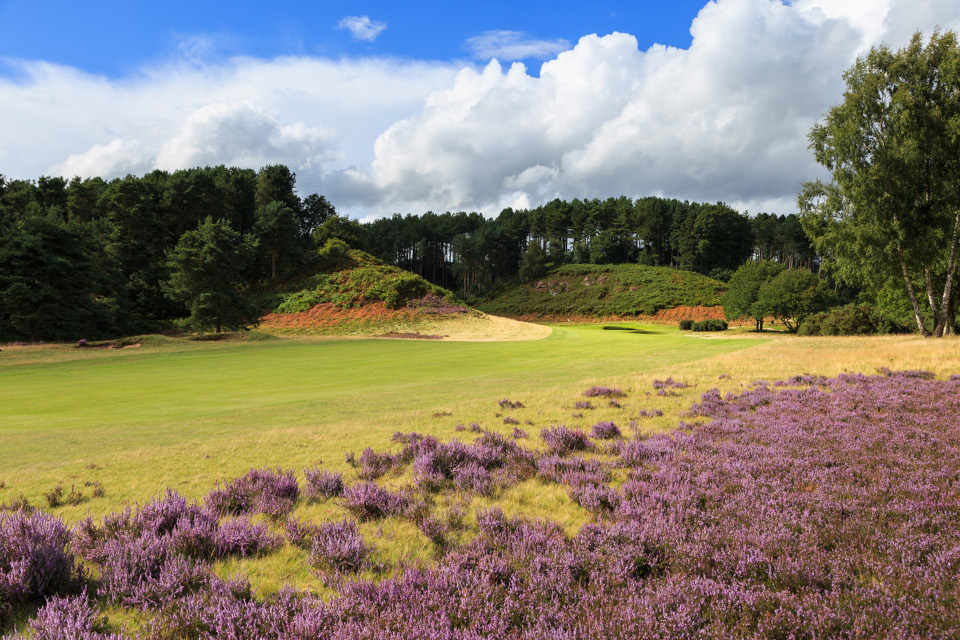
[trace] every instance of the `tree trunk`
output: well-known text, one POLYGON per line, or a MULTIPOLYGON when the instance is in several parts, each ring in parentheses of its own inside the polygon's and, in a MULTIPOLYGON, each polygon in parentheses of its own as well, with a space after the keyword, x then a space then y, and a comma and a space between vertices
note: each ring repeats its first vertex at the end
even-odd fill
POLYGON ((274 249, 271 252, 271 280, 276 280, 276 265, 277 253, 274 249))
POLYGON ((902 272, 914 313, 916 323, 921 334, 925 337, 929 337, 930 333, 926 328, 923 322, 922 316, 919 304, 905 260, 902 249, 898 243, 897 250, 902 272))
POLYGON ((935 326, 934 333, 935 337, 942 337, 945 332, 952 333, 953 329, 953 305, 952 301, 953 291, 953 279, 957 268, 956 253, 957 242, 960 231, 960 208, 955 217, 948 259, 946 279, 942 298, 940 304, 941 316, 935 326))

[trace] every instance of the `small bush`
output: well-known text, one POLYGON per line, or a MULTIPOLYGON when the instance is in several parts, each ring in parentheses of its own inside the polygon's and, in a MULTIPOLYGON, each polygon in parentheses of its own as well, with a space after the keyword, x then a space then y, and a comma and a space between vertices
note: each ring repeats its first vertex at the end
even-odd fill
POLYGON ((342 495, 344 490, 344 482, 340 473, 323 471, 315 468, 305 470, 306 484, 304 491, 305 497, 310 500, 324 500, 342 495))
POLYGON ((695 321, 691 319, 684 319, 679 321, 679 329, 681 330, 688 331, 692 330, 692 327, 695 321))
POLYGON ((621 432, 614 422, 603 421, 595 424, 592 429, 593 437, 600 439, 613 439, 621 436, 621 432))
POLYGON ((592 444, 588 435, 582 431, 567 428, 559 424, 558 426, 541 430, 541 438, 548 448, 550 452, 559 455, 563 455, 575 451, 586 451, 592 449, 592 444))
POLYGON ((373 483, 368 482, 356 484, 346 488, 342 496, 341 506, 352 514, 360 521, 379 519, 392 515, 402 515, 410 505, 409 499, 404 495, 392 492, 373 483))
POLYGON ((69 546, 71 535, 62 520, 41 512, 16 511, 12 512, 0 512, 0 603, 20 603, 39 600, 50 595, 68 593, 77 589, 82 581, 83 575, 69 546))
POLYGON ((726 331, 729 325, 725 320, 715 319, 706 320, 695 322, 691 325, 691 330, 695 332, 713 332, 726 331))
POLYGON ((310 564, 318 568, 328 568, 338 571, 357 572, 365 566, 372 549, 364 540, 357 528, 356 522, 352 520, 344 520, 339 522, 324 523, 318 527, 313 541, 310 558, 310 564))

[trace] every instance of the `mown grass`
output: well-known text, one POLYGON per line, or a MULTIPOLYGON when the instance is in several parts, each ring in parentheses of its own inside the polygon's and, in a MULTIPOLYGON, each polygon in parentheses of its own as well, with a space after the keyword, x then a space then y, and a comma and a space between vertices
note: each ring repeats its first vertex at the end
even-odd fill
MULTIPOLYGON (((926 340, 912 336, 857 338, 804 338, 757 334, 693 336, 670 327, 629 325, 647 332, 605 331, 602 326, 558 326, 547 340, 501 343, 292 339, 238 342, 145 341, 140 349, 99 351, 60 346, 3 349, 0 360, 0 503, 23 494, 32 504, 46 508, 44 494, 59 482, 86 491, 86 501, 50 510, 72 522, 88 514, 101 515, 151 498, 168 486, 192 498, 201 498, 220 480, 237 477, 252 467, 279 466, 298 470, 317 464, 355 479, 343 452, 391 449, 390 436, 397 431, 433 434, 443 439, 476 437, 454 426, 473 422, 508 435, 513 430, 502 419, 513 416, 530 436, 525 445, 536 446, 539 429, 559 423, 586 428, 601 420, 612 420, 623 428, 635 417, 644 432, 673 428, 684 410, 706 389, 736 390, 756 379, 772 380, 799 373, 833 375, 845 371, 874 372, 878 367, 931 369, 940 376, 960 372, 960 339, 926 340), (616 385, 628 393, 618 409, 596 399, 593 411, 573 408, 585 389, 594 384, 616 385), (656 396, 652 380, 669 376, 692 385, 673 396, 656 396), (504 397, 522 401, 526 408, 501 410, 496 401, 504 397), (94 499, 85 483, 101 482, 106 495, 94 499), (639 418, 640 409, 661 409, 663 418, 639 418)), ((474 498, 468 510, 497 503, 507 512, 554 519, 573 533, 591 516, 571 502, 562 488, 531 479, 491 499, 474 498)), ((263 590, 272 591, 285 582, 320 589, 302 551, 289 547, 265 557, 222 564, 222 572, 245 571, 263 590)), ((391 519, 362 525, 363 534, 376 545, 379 558, 389 564, 429 562, 433 547, 409 522, 391 519)), ((315 521, 339 518, 345 514, 334 501, 298 506, 295 516, 315 521)), ((410 478, 400 474, 380 481, 401 486, 410 478)))

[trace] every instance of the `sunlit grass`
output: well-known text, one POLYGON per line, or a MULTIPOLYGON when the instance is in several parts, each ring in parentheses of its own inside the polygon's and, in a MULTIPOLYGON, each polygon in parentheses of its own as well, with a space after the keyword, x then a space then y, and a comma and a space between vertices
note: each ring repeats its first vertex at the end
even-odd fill
MULTIPOLYGON (((778 334, 684 335, 671 327, 645 326, 646 334, 604 330, 597 326, 558 326, 546 340, 503 343, 452 343, 413 341, 291 339, 234 343, 158 342, 135 351, 89 351, 60 346, 3 350, 0 373, 0 503, 23 494, 32 504, 46 508, 44 494, 59 482, 91 493, 85 482, 102 482, 107 495, 51 510, 73 522, 88 513, 99 515, 150 499, 168 486, 191 498, 203 497, 219 480, 239 476, 252 467, 277 466, 298 471, 315 465, 342 472, 349 483, 356 477, 343 458, 346 451, 397 449, 389 440, 395 431, 416 432, 471 441, 476 435, 454 427, 474 422, 508 436, 513 430, 502 418, 515 417, 530 438, 520 443, 536 448, 540 429, 558 424, 587 429, 598 421, 614 421, 629 438, 632 420, 641 434, 674 428, 686 408, 711 386, 732 392, 757 379, 775 380, 799 373, 834 375, 846 371, 874 372, 877 368, 933 370, 940 377, 960 372, 960 339, 926 340, 912 336, 857 338, 799 338, 778 334), (628 393, 616 409, 601 398, 593 399, 594 410, 574 408, 593 384, 616 386, 628 393), (692 386, 667 396, 658 396, 652 381, 671 376, 692 386), (498 399, 522 400, 524 409, 500 409, 498 399), (639 411, 663 410, 663 417, 642 418, 639 411)), ((555 520, 571 535, 594 517, 570 501, 565 488, 533 478, 489 497, 469 500, 463 540, 474 534, 475 509, 498 505, 509 514, 555 520)), ((218 563, 218 574, 246 573, 263 593, 274 592, 284 584, 330 594, 307 562, 307 553, 289 545, 263 557, 218 563)), ((376 547, 375 559, 388 568, 430 562, 438 552, 410 521, 390 518, 361 524, 362 535, 376 547)), ((315 504, 301 503, 292 515, 313 523, 346 516, 335 499, 315 504)), ((408 469, 379 481, 397 487, 411 481, 408 469)), ((445 509, 439 498, 432 509, 445 509)))

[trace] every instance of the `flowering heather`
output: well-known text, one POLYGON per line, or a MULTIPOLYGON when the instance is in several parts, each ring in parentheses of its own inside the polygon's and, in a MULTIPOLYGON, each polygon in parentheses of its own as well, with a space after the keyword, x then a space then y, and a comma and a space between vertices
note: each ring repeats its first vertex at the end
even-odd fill
POLYGON ((402 515, 410 507, 411 503, 408 497, 400 493, 392 492, 373 483, 357 483, 346 488, 340 503, 342 507, 353 514, 358 520, 362 521, 378 519, 393 515, 402 515))
POLYGON ((652 409, 650 410, 642 409, 638 413, 639 417, 646 418, 661 417, 664 415, 663 410, 659 409, 652 409))
POLYGON ((273 470, 268 468, 252 469, 245 475, 225 483, 222 489, 219 485, 207 497, 206 506, 220 515, 238 515, 255 512, 264 513, 272 517, 281 518, 291 511, 299 495, 299 488, 294 471, 273 470))
POLYGON ((514 427, 512 434, 513 439, 524 439, 529 437, 527 432, 518 427, 514 427))
MULTIPOLYGON (((51 597, 37 613, 37 617, 29 622, 31 640, 120 640, 121 636, 108 634, 99 611, 89 600, 85 594, 75 597, 51 597)), ((24 636, 10 638, 10 640, 27 640, 24 636)))
POLYGON ((595 409, 594 405, 589 401, 578 401, 574 404, 574 408, 580 410, 591 410, 595 409))
POLYGON ((393 455, 388 453, 376 453, 370 448, 366 448, 360 457, 357 472, 358 477, 364 480, 374 480, 384 475, 393 469, 398 462, 397 458, 393 455))
POLYGON ((622 406, 617 400, 611 399, 609 400, 608 401, 608 406, 612 408, 616 408, 618 409, 622 408, 622 406))
MULTIPOLYGON (((485 434, 472 445, 409 438, 413 464, 442 473, 447 490, 457 469, 482 469, 494 475, 534 463, 541 479, 565 484, 570 499, 597 517, 571 537, 558 522, 508 517, 497 507, 476 512, 476 535, 461 544, 448 544, 433 565, 407 568, 380 582, 336 575, 329 581, 340 593, 327 601, 287 590, 260 600, 244 580, 221 580, 204 571, 205 561, 169 553, 169 538, 192 517, 179 517, 171 528, 165 517, 147 518, 127 511, 84 537, 94 546, 124 545, 138 559, 128 567, 151 577, 135 583, 129 606, 151 609, 144 631, 154 638, 301 640, 309 638, 556 638, 746 638, 845 639, 956 638, 960 627, 960 549, 960 378, 938 382, 922 371, 875 375, 842 375, 831 379, 760 383, 733 395, 709 389, 687 413, 699 422, 644 439, 617 440, 617 462, 630 477, 619 490, 610 486, 613 475, 600 459, 531 452, 496 434, 485 434), (150 560, 167 554, 154 573, 150 560)), ((409 509, 410 498, 367 483, 347 487, 341 502, 373 517, 397 514, 439 544, 449 541, 442 516, 409 509)), ((329 523, 333 557, 356 558, 365 546, 354 523, 329 523)), ((79 611, 75 637, 99 640, 99 629, 79 626, 92 615, 79 611)), ((358 562, 323 559, 317 551, 316 564, 351 572, 358 562)), ((320 539, 298 523, 299 540, 320 539)), ((109 584, 112 552, 107 550, 105 579, 109 584)), ((177 510, 172 501, 157 513, 177 510)))
POLYGON ((255 555, 271 551, 282 544, 282 538, 271 533, 268 527, 263 524, 254 524, 243 517, 228 520, 222 524, 216 534, 215 540, 217 556, 222 557, 233 555, 244 557, 255 555))
POLYGON ((690 385, 682 382, 676 381, 671 377, 664 380, 654 380, 653 385, 654 389, 660 390, 671 389, 682 389, 690 387, 690 385))
POLYGON ((330 522, 322 524, 317 528, 316 534, 313 538, 310 558, 310 562, 314 567, 353 572, 358 571, 367 564, 367 560, 373 549, 364 540, 357 528, 355 521, 347 519, 339 522, 330 522))
POLYGON ((588 435, 584 432, 580 430, 570 429, 562 425, 558 425, 554 427, 542 429, 540 433, 541 438, 550 452, 561 456, 576 451, 586 451, 591 450, 593 446, 588 435))
POLYGON ((306 484, 303 491, 304 497, 310 500, 320 501, 335 497, 341 496, 345 488, 341 473, 324 471, 314 468, 312 469, 305 469, 306 484))
POLYGON ((537 475, 547 481, 572 484, 586 481, 600 483, 610 482, 611 477, 610 472, 602 462, 595 458, 585 458, 581 456, 572 456, 563 458, 555 454, 543 455, 537 462, 537 475))
POLYGON ((510 425, 519 425, 520 421, 512 417, 508 416, 503 419, 503 424, 510 425))
POLYGON ((501 409, 507 409, 505 408, 515 409, 524 408, 525 405, 520 401, 513 401, 509 399, 504 398, 499 400, 498 403, 501 409))
POLYGON ((626 397, 628 395, 620 389, 615 387, 593 386, 583 393, 586 397, 618 398, 626 397))
POLYGON ((481 427, 478 423, 474 422, 469 424, 469 431, 473 432, 474 433, 482 433, 483 431, 482 427, 481 427))
POLYGON ((34 512, 17 511, 13 512, 0 512, 0 619, 2 619, 4 605, 35 601, 54 594, 68 593, 78 588, 83 578, 83 573, 69 547, 71 536, 63 521, 40 511, 34 512))
POLYGON ((614 422, 607 421, 601 421, 592 426, 592 436, 599 439, 613 439, 621 436, 621 432, 614 422))

